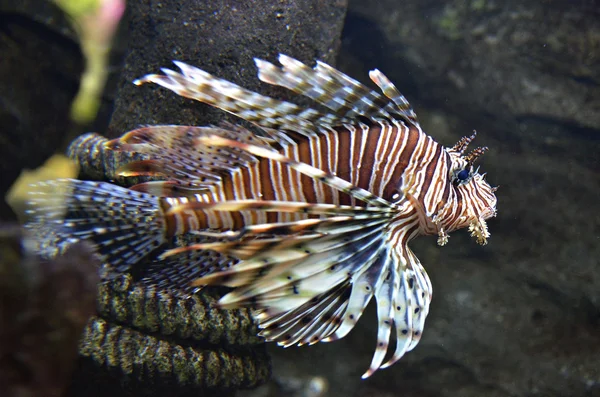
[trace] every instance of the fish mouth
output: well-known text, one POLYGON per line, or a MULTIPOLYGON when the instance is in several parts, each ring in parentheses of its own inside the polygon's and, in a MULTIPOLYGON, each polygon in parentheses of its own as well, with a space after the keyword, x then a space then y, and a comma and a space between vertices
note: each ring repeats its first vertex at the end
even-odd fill
POLYGON ((487 207, 481 212, 480 216, 482 219, 487 220, 496 216, 496 212, 497 213, 495 205, 487 207))

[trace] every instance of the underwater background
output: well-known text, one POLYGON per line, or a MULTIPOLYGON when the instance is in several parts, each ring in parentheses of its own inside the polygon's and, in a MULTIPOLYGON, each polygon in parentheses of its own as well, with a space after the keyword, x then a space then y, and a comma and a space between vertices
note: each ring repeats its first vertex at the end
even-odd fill
MULTIPOLYGON (((490 148, 480 163, 491 183, 498 186, 498 216, 489 221, 491 240, 483 247, 473 244, 466 231, 454 233, 447 246, 438 248, 434 237, 421 237, 410 243, 432 279, 434 296, 421 343, 398 363, 366 380, 359 379, 370 359, 376 340, 376 314, 373 306, 347 337, 334 343, 284 349, 259 343, 247 310, 223 314, 209 309, 219 290, 183 302, 175 290, 164 293, 146 290, 127 275, 99 288, 93 317, 85 327, 72 380, 65 381, 68 396, 234 395, 247 396, 600 396, 600 3, 596 1, 501 1, 297 0, 244 2, 238 1, 130 0, 116 35, 108 65, 108 81, 96 119, 75 125, 69 118, 70 105, 77 92, 85 63, 77 34, 65 13, 50 2, 0 0, 0 112, 2 192, 6 192, 23 168, 35 168, 81 133, 94 131, 112 139, 140 125, 167 123, 205 125, 224 119, 223 113, 166 91, 134 86, 132 80, 181 60, 261 93, 282 97, 288 93, 259 84, 252 57, 273 60, 282 52, 311 65, 319 58, 366 84, 369 69, 380 68, 411 102, 425 131, 446 147, 477 129, 479 143, 490 148)), ((45 371, 41 359, 52 365, 52 355, 40 357, 21 368, 6 360, 6 352, 18 349, 20 334, 48 332, 34 324, 17 333, 2 333, 0 371, 17 370, 8 380, 22 383, 34 395, 51 395, 32 380, 45 371)), ((11 221, 15 217, 3 203, 2 221, 11 221)), ((3 253, 2 266, 15 260, 3 253)), ((4 296, 14 300, 4 281, 4 296)))

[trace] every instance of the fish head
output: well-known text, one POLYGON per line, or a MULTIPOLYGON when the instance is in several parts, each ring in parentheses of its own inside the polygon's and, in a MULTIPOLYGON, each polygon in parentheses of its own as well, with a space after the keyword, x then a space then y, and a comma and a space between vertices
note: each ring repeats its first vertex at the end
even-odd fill
MULTIPOLYGON (((487 151, 487 147, 479 147, 465 155, 464 153, 467 145, 475 137, 475 133, 470 137, 465 137, 452 148, 447 150, 450 160, 448 177, 451 191, 449 199, 439 214, 438 223, 444 232, 449 232, 463 228, 467 228, 479 244, 485 245, 489 236, 486 220, 496 215, 496 209, 497 199, 495 193, 497 188, 490 185, 486 180, 486 174, 479 173, 479 167, 475 167, 474 163, 481 155, 487 151)), ((445 242, 441 234, 442 242, 445 242)))

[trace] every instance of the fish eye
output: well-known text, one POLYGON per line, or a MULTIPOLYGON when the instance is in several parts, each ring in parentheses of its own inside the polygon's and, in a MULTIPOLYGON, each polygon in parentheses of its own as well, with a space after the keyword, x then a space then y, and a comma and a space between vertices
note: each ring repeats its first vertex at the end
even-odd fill
POLYGON ((452 183, 456 186, 469 182, 472 176, 470 167, 469 167, 462 169, 458 169, 453 172, 451 179, 452 183))
POLYGON ((466 181, 469 177, 470 175, 469 170, 465 169, 464 169, 459 172, 458 172, 456 176, 459 181, 462 182, 466 181))

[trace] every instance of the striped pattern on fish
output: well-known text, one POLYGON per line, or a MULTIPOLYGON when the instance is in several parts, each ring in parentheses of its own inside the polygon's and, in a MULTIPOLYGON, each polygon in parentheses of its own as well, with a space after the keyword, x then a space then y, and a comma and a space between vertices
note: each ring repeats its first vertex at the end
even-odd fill
MULTIPOLYGON (((223 308, 251 305, 265 338, 285 346, 310 344, 342 338, 353 328, 371 299, 375 297, 379 322, 376 351, 365 377, 396 362, 420 340, 432 295, 431 282, 416 256, 408 247, 408 242, 419 235, 438 235, 438 244, 445 244, 451 231, 466 227, 481 245, 490 237, 485 220, 496 214, 495 191, 472 166, 487 148, 465 152, 475 135, 462 138, 454 147, 445 148, 423 132, 410 105, 385 76, 377 70, 370 72, 371 80, 381 89, 383 96, 320 61, 313 69, 294 59, 280 55, 281 68, 262 60, 256 60, 261 80, 306 96, 329 110, 324 112, 263 96, 178 61, 181 73, 163 68, 164 75, 147 75, 135 83, 156 83, 181 95, 215 106, 253 123, 259 129, 258 133, 228 123, 218 127, 155 126, 138 129, 106 144, 106 149, 144 153, 147 160, 130 163, 118 171, 121 176, 158 176, 165 180, 142 183, 128 190, 108 183, 67 180, 48 182, 32 193, 31 212, 37 223, 49 224, 65 242, 89 239, 97 243, 106 260, 122 272, 157 250, 165 261, 199 252, 216 252, 217 270, 194 279, 182 275, 182 282, 197 286, 218 284, 236 288, 219 301, 223 308), (169 244, 173 237, 186 233, 194 233, 207 239, 176 249, 169 244), (394 353, 384 362, 392 336, 397 341, 394 353), (232 258, 225 266, 223 258, 232 258)), ((197 271, 185 271, 181 274, 199 276, 197 271)), ((192 260, 190 266, 204 265, 192 260)))

